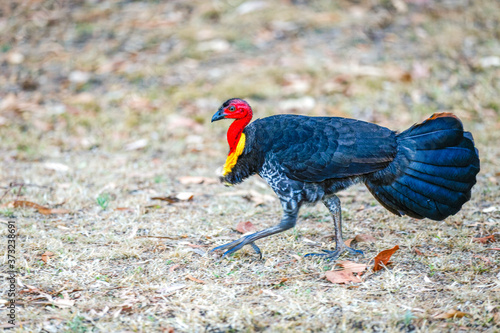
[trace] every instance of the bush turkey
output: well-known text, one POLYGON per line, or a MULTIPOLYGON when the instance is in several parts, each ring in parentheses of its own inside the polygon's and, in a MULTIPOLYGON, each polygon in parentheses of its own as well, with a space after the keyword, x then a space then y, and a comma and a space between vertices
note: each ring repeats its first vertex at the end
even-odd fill
POLYGON ((223 119, 234 119, 227 132, 227 140, 230 148, 221 179, 225 184, 237 184, 253 174, 258 174, 269 184, 279 198, 283 209, 283 217, 278 225, 251 234, 212 250, 225 250, 223 257, 249 245, 261 256, 261 251, 254 241, 274 234, 282 232, 295 226, 301 204, 322 201, 332 214, 335 231, 336 250, 309 254, 335 260, 344 252, 363 253, 345 245, 342 238, 341 203, 335 193, 355 183, 363 182, 378 201, 391 212, 399 216, 406 215, 419 219, 426 218, 441 220, 458 212, 471 196, 471 189, 476 182, 476 176, 480 169, 479 157, 471 134, 464 131, 461 121, 451 113, 437 113, 421 123, 413 126, 401 133, 365 121, 336 117, 312 117, 296 115, 277 115, 251 121, 253 113, 249 104, 241 99, 234 98, 226 101, 214 115, 211 122, 223 119))

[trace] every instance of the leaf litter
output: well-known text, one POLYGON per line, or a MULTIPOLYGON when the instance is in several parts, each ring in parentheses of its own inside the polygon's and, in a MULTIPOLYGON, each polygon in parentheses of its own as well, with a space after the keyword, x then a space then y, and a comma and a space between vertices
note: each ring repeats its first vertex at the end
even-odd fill
POLYGON ((66 209, 56 208, 50 208, 37 204, 33 202, 22 200, 14 200, 16 201, 9 202, 1 206, 4 206, 2 207, 15 208, 33 208, 39 212, 39 213, 44 215, 61 214, 66 214, 71 213, 71 211, 66 209))
MULTIPOLYGON (((21 5, 3 6, 9 19, 4 21, 5 83, 11 91, 0 103, 2 155, 0 187, 17 179, 47 184, 69 183, 69 187, 35 193, 27 189, 35 202, 59 202, 61 193, 70 197, 75 210, 86 206, 93 190, 114 180, 120 207, 134 207, 135 213, 81 209, 77 218, 62 215, 56 223, 45 223, 46 216, 2 209, 2 224, 16 214, 21 243, 19 283, 35 285, 44 290, 58 290, 68 282, 83 292, 68 293, 76 303, 70 308, 26 302, 19 318, 24 330, 47 331, 233 331, 256 330, 283 331, 342 331, 424 331, 435 332, 463 330, 456 322, 470 330, 492 331, 498 311, 489 307, 498 300, 498 286, 490 286, 497 276, 498 256, 494 249, 480 253, 494 264, 489 268, 470 266, 470 258, 485 246, 470 239, 498 231, 498 173, 493 162, 500 158, 496 85, 498 61, 488 61, 488 71, 479 66, 499 48, 495 24, 498 1, 460 3, 432 1, 344 2, 332 7, 320 2, 288 1, 267 3, 263 11, 251 1, 234 18, 235 6, 228 2, 94 2, 50 5, 30 0, 21 5), (209 123, 216 104, 231 96, 251 96, 260 117, 279 112, 279 101, 301 102, 312 110, 298 112, 313 115, 347 116, 375 122, 400 130, 429 115, 429 108, 444 106, 457 113, 472 132, 485 162, 470 203, 445 223, 396 217, 381 208, 357 210, 357 203, 374 201, 362 186, 341 192, 346 234, 371 233, 386 245, 399 243, 402 249, 433 249, 440 257, 417 257, 410 251, 398 252, 396 268, 371 275, 363 274, 357 289, 339 288, 320 279, 327 264, 301 257, 309 245, 296 240, 303 238, 315 239, 328 231, 314 221, 300 224, 294 229, 258 243, 271 265, 237 255, 217 264, 175 246, 156 253, 157 240, 146 235, 125 239, 132 228, 151 228, 151 235, 164 235, 160 242, 177 243, 181 235, 194 235, 193 244, 202 235, 214 237, 237 221, 250 221, 260 226, 275 226, 281 212, 279 202, 256 196, 221 198, 227 188, 210 185, 210 195, 147 211, 149 193, 171 193, 184 190, 175 188, 175 180, 184 174, 209 175, 224 162, 226 148, 222 129, 209 123), (437 324, 432 314, 446 312, 452 305, 473 316, 437 324), (54 265, 43 265, 31 251, 47 248, 65 256, 54 265), (190 286, 163 299, 153 285, 186 284, 190 286), (425 310, 419 318, 405 317, 401 305, 425 310), (71 168, 47 169, 42 164, 55 158, 71 168), (204 285, 184 280, 184 270, 208 283, 204 285), (292 254, 300 257, 297 263, 275 266, 292 254), (192 149, 187 138, 195 132, 202 142, 192 149), (431 275, 436 288, 423 285, 422 275, 431 275), (139 149, 124 152, 125 144, 140 141, 139 149), (472 217, 477 224, 473 230, 461 228, 472 217), (170 261, 184 265, 182 270, 169 271, 170 261), (111 289, 118 285, 128 292, 122 294, 111 289), (126 188, 146 188, 131 195, 126 188), (26 38, 12 38, 24 29, 26 38), (258 293, 267 284, 272 293, 258 293), (151 178, 161 171, 165 180, 151 178), (141 138, 150 141, 142 148, 141 138), (286 276, 286 288, 279 287, 286 276)), ((323 208, 313 219, 323 220, 323 208)), ((177 183, 188 188, 205 185, 177 183)), ((251 190, 246 182, 238 189, 251 190)))

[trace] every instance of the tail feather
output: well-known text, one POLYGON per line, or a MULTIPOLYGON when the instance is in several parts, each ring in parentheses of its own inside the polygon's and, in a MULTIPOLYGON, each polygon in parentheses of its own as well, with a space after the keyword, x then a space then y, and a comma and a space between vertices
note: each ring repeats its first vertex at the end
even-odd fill
POLYGON ((417 149, 413 157, 413 162, 420 162, 429 164, 432 160, 432 165, 439 166, 460 167, 464 167, 469 165, 473 160, 474 156, 471 151, 466 148, 456 147, 449 147, 445 149, 433 150, 425 150, 417 149))
POLYGON ((437 185, 415 177, 406 173, 405 176, 395 181, 394 187, 403 187, 408 188, 408 190, 412 192, 420 195, 425 200, 429 201, 429 199, 434 202, 453 207, 458 199, 466 201, 471 198, 466 198, 465 194, 461 192, 450 190, 439 185, 437 185))
POLYGON ((423 173, 450 180, 457 180, 468 183, 475 182, 475 178, 478 171, 479 171, 479 167, 474 165, 470 165, 465 167, 446 167, 429 164, 419 162, 417 163, 411 163, 408 168, 419 171, 423 173))
POLYGON ((409 167, 406 171, 406 174, 431 184, 442 187, 449 190, 453 191, 466 192, 470 187, 469 183, 446 178, 430 174, 424 173, 418 170, 415 170, 409 167))
POLYGON ((368 188, 377 199, 389 210, 398 215, 407 215, 417 218, 430 218, 436 220, 440 220, 457 213, 465 202, 470 200, 472 187, 476 182, 476 176, 480 168, 478 153, 471 134, 463 131, 463 126, 459 119, 450 113, 434 114, 422 123, 413 126, 397 136, 398 144, 403 154, 397 155, 394 161, 388 166, 388 170, 398 169, 398 176, 393 179, 387 178, 390 182, 384 182, 379 175, 386 175, 381 171, 371 179, 368 177, 365 182, 368 188))
POLYGON ((448 130, 435 131, 416 135, 411 137, 411 140, 418 141, 419 149, 423 149, 428 150, 438 149, 441 147, 447 147, 452 145, 456 142, 457 138, 463 136, 463 129, 446 129, 448 130))

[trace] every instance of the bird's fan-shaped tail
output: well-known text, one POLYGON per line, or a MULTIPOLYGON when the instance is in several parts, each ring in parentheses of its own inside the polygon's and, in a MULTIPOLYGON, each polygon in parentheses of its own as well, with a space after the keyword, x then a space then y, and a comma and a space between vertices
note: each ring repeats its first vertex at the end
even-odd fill
POLYGON ((439 113, 397 135, 398 147, 398 154, 394 160, 387 168, 390 172, 381 171, 366 179, 365 183, 370 191, 381 204, 396 215, 406 215, 416 218, 429 218, 435 220, 441 220, 458 212, 464 203, 470 199, 472 186, 476 183, 476 176, 480 169, 478 152, 474 145, 473 136, 468 132, 464 132, 461 121, 451 113, 439 113), (386 175, 398 175, 388 180, 386 175))

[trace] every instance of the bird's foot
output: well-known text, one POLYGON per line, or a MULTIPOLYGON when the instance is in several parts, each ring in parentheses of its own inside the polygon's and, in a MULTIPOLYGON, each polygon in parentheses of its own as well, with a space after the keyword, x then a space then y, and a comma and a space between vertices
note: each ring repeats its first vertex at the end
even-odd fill
POLYGON ((229 243, 216 247, 209 251, 209 253, 220 250, 224 250, 228 249, 222 255, 220 259, 224 258, 225 257, 234 253, 246 245, 251 245, 255 252, 259 255, 259 259, 262 259, 262 253, 260 249, 255 243, 248 240, 247 236, 246 236, 239 239, 229 243))
POLYGON ((364 255, 363 251, 354 249, 345 245, 343 246, 338 246, 334 251, 326 250, 321 250, 326 253, 310 253, 305 255, 305 257, 312 256, 318 256, 323 258, 321 259, 325 259, 328 261, 333 261, 338 259, 343 253, 347 251, 351 254, 358 255, 364 255))

